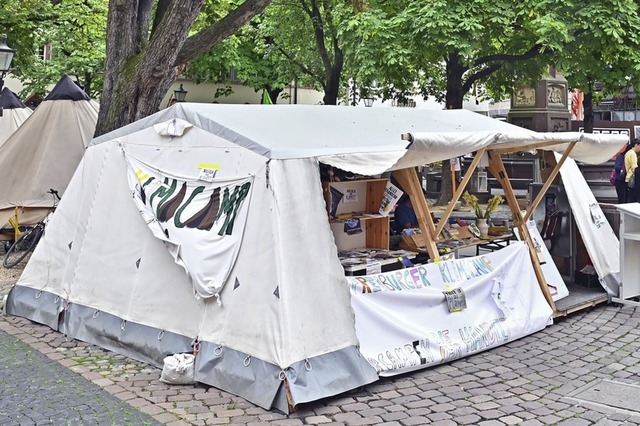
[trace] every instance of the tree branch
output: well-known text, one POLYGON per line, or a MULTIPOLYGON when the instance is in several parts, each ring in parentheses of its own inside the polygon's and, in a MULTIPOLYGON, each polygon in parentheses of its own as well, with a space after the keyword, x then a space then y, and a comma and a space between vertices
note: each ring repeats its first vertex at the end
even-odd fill
POLYGON ((150 34, 153 36, 169 8, 170 0, 158 0, 155 14, 152 25, 150 34))
POLYGON ((497 71, 504 65, 504 62, 500 62, 484 68, 481 70, 472 74, 462 85, 462 93, 468 93, 476 82, 483 79, 488 76, 497 71))
MULTIPOLYGON (((323 25, 324 21, 317 5, 316 0, 311 0, 311 7, 308 13, 313 27, 317 49, 320 54, 327 76, 332 68, 332 64, 325 43, 325 35, 323 25)), ((305 0, 301 0, 302 3, 305 0)))
POLYGON ((203 54, 209 51, 222 40, 234 33, 247 22, 255 16, 263 11, 269 4, 271 0, 247 0, 220 20, 196 34, 188 38, 183 45, 175 61, 174 66, 182 65, 198 56, 203 54))
POLYGON ((542 46, 540 44, 536 44, 524 53, 519 55, 507 54, 499 54, 489 55, 482 57, 477 58, 474 62, 474 66, 479 66, 484 65, 491 62, 500 61, 510 63, 512 63, 529 59, 538 55, 541 53, 542 46))
POLYGON ((284 56, 304 73, 308 75, 319 83, 324 86, 326 83, 322 77, 315 74, 314 72, 292 56, 281 47, 277 46, 278 49, 284 56))

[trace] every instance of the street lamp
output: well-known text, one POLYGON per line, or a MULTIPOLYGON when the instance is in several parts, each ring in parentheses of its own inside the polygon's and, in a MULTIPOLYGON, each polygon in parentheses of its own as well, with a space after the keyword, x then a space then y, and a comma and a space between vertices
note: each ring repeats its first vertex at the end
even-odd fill
POLYGON ((373 103, 374 103, 374 99, 369 97, 365 98, 363 98, 363 100, 365 107, 372 107, 373 103))
MULTIPOLYGON (((11 63, 16 50, 10 48, 6 43, 7 39, 7 34, 2 34, 0 42, 0 93, 4 86, 4 79, 10 68, 11 63)), ((2 116, 2 108, 0 105, 0 116, 2 116)))
POLYGON ((179 89, 174 90, 174 95, 176 102, 185 102, 186 96, 188 92, 189 91, 184 90, 183 85, 184 84, 180 84, 179 89))

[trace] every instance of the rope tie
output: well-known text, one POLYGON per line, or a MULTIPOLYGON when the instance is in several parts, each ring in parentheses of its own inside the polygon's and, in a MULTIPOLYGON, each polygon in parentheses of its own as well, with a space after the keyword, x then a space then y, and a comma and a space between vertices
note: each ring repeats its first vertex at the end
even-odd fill
POLYGON ((198 354, 200 349, 200 343, 197 337, 196 338, 192 343, 193 353, 194 357, 197 357, 198 354))
POLYGON ((66 295, 64 307, 65 312, 68 309, 70 305, 70 296, 66 289, 64 291, 66 295))

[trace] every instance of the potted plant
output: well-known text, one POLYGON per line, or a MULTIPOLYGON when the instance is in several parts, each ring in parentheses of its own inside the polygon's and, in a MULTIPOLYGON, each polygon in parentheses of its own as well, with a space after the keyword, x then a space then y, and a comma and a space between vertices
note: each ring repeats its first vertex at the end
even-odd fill
POLYGON ((487 220, 490 216, 504 200, 503 196, 496 194, 490 199, 484 209, 481 206, 477 197, 466 191, 463 195, 463 199, 467 205, 471 206, 476 216, 476 224, 480 231, 482 236, 487 236, 489 227, 487 220))

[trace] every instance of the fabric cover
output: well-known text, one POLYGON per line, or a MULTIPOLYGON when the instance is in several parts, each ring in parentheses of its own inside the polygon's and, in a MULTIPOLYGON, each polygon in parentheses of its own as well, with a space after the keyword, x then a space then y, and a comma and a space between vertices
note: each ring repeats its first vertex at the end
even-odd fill
MULTIPOLYGON (((217 367, 214 377, 206 370, 196 373, 196 379, 236 393, 267 408, 273 405, 282 410, 283 381, 276 378, 268 388, 238 388, 230 378, 242 371, 250 377, 243 379, 254 383, 265 369, 246 370, 241 365, 248 356, 253 365, 286 373, 294 404, 337 394, 376 380, 376 372, 355 349, 358 344, 345 276, 338 258, 326 214, 317 160, 311 158, 273 161, 230 143, 197 127, 191 128, 180 137, 159 135, 151 126, 140 131, 88 149, 16 288, 26 287, 62 297, 69 306, 62 321, 68 334, 144 359, 160 359, 167 354, 147 353, 154 348, 131 341, 125 348, 117 342, 124 337, 113 325, 87 328, 91 322, 77 320, 76 316, 92 308, 128 324, 174 333, 214 348, 221 347, 238 354, 217 367), (141 162, 186 178, 198 178, 202 161, 217 166, 216 180, 253 176, 253 184, 242 242, 235 262, 228 271, 229 275, 216 298, 195 298, 191 279, 174 260, 164 242, 151 232, 132 197, 124 151, 141 162), (314 366, 308 372, 304 367, 308 361, 314 366)), ((17 291, 12 295, 12 314, 32 316, 32 304, 13 299, 30 293, 17 291)), ((209 360, 202 358, 197 364, 207 364, 209 360)))
MULTIPOLYGON (((599 281, 610 297, 617 297, 620 284, 620 246, 619 241, 589 186, 582 173, 573 159, 567 158, 560 170, 561 177, 576 224, 585 247, 599 278, 599 281)), ((561 158, 556 153, 556 159, 561 158)))
POLYGON ((67 75, 63 75, 56 85, 47 96, 44 100, 68 100, 77 101, 84 100, 89 101, 90 97, 85 93, 81 87, 77 84, 67 75))
MULTIPOLYGON (((196 379, 238 394, 264 407, 281 408, 343 392, 378 379, 374 368, 360 355, 348 285, 329 225, 318 164, 325 160, 374 174, 400 167, 423 164, 490 144, 517 142, 524 146, 552 138, 563 143, 582 138, 578 133, 567 136, 538 135, 467 111, 437 111, 307 106, 205 105, 181 103, 94 140, 76 171, 42 239, 9 298, 10 313, 53 322, 54 314, 37 316, 32 294, 48 294, 36 300, 64 299, 59 325, 70 335, 143 359, 163 360, 162 346, 150 343, 156 330, 182 337, 175 342, 198 341, 203 350, 196 361, 196 379), (198 179, 203 172, 219 179, 253 178, 242 240, 234 263, 229 268, 216 298, 196 298, 191 280, 164 244, 148 227, 149 216, 141 215, 128 182, 128 171, 123 151, 140 162, 184 179, 198 179), (435 132, 414 140, 409 149, 399 135, 418 129, 435 132), (91 322, 92 310, 103 320, 91 322)), ((620 138, 603 136, 601 149, 620 148, 620 138)), ((57 306, 44 306, 49 312, 57 306)))
POLYGON ((27 108, 25 104, 18 98, 18 96, 7 87, 5 86, 0 94, 0 108, 5 109, 22 109, 27 108))

